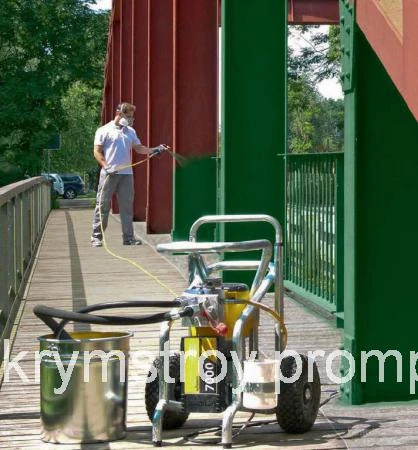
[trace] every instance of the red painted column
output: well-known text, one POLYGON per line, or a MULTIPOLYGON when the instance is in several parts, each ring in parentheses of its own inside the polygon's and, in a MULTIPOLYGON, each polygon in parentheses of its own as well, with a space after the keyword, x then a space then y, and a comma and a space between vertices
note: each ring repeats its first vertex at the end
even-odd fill
POLYGON ((175 151, 184 156, 198 156, 216 155, 217 144, 218 110, 218 37, 217 18, 218 14, 216 1, 198 0, 176 0, 175 57, 175 78, 174 82, 175 98, 175 151))
POLYGON ((113 58, 112 45, 112 36, 111 27, 110 25, 107 52, 107 57, 105 71, 104 87, 104 91, 102 101, 101 119, 101 123, 103 124, 109 121, 109 117, 112 105, 112 94, 113 84, 112 77, 111 62, 113 58))
MULTIPOLYGON (((122 102, 133 103, 133 63, 134 59, 133 50, 133 8, 134 0, 120 0, 120 10, 119 14, 120 20, 120 31, 119 50, 120 58, 119 63, 120 83, 119 90, 120 94, 116 102, 115 106, 122 102)), ((116 197, 115 195, 112 202, 113 212, 118 213, 118 206, 116 197)), ((112 118, 114 117, 115 112, 113 109, 112 118)))
POLYGON ((216 158, 218 143, 218 53, 219 13, 217 0, 175 0, 175 36, 174 121, 175 128, 174 141, 175 152, 189 159, 189 163, 183 167, 175 164, 173 193, 174 207, 172 234, 174 239, 187 238, 191 224, 199 217, 205 214, 212 214, 216 212, 216 158))
POLYGON ((106 57, 104 79, 104 91, 102 101, 101 119, 101 123, 104 124, 110 120, 113 98, 114 83, 113 82, 113 58, 114 54, 113 50, 114 40, 114 25, 116 10, 113 6, 110 18, 109 17, 108 31, 107 52, 106 57))
POLYGON ((120 100, 121 90, 120 92, 121 84, 121 76, 120 72, 121 58, 121 34, 120 11, 120 4, 122 0, 115 0, 114 7, 114 16, 112 28, 112 98, 112 102, 110 116, 112 119, 114 116, 115 109, 120 100))
MULTIPOLYGON (((173 3, 166 0, 151 0, 150 5, 150 35, 149 48, 150 62, 149 95, 149 145, 154 146, 163 143, 173 146, 173 27, 174 21, 173 12, 173 3)), ((165 154, 151 160, 149 164, 148 181, 148 201, 146 218, 148 233, 165 233, 170 232, 172 219, 172 191, 173 163, 170 154, 165 154)))
POLYGON ((119 65, 120 69, 120 97, 119 102, 125 101, 132 102, 133 96, 132 90, 133 78, 133 54, 132 50, 133 46, 133 37, 132 35, 133 25, 132 21, 133 17, 133 0, 122 0, 120 6, 120 57, 119 65))
MULTIPOLYGON (((121 34, 123 30, 121 20, 122 0, 114 0, 113 10, 112 39, 112 97, 111 106, 108 112, 110 121, 114 118, 116 106, 119 104, 121 97, 121 63, 122 57, 121 34)), ((119 212, 116 196, 115 194, 112 198, 112 212, 116 214, 119 212)))
MULTIPOLYGON (((135 0, 133 3, 133 13, 132 18, 133 22, 132 33, 133 44, 132 49, 133 68, 132 87, 133 102, 136 106, 135 121, 134 126, 141 141, 145 145, 149 145, 149 106, 148 98, 149 76, 149 6, 150 0, 135 0)), ((146 210, 148 195, 148 162, 143 162, 133 168, 134 172, 134 186, 135 190, 134 211, 134 221, 146 221, 146 210)), ((145 156, 134 153, 133 161, 136 162, 146 160, 145 156)))

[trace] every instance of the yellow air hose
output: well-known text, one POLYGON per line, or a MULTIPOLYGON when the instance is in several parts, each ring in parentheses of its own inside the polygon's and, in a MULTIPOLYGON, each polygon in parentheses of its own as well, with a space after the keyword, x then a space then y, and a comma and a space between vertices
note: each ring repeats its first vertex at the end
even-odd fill
MULTIPOLYGON (((103 227, 102 214, 101 208, 102 202, 102 195, 104 187, 108 181, 109 177, 113 175, 108 174, 105 179, 100 192, 99 201, 99 214, 100 224, 102 235, 103 246, 108 253, 114 257, 120 260, 125 261, 137 268, 146 275, 152 279, 158 284, 172 294, 174 297, 178 297, 177 293, 173 290, 166 284, 157 277, 151 273, 138 263, 128 258, 119 255, 110 250, 107 244, 103 227)), ((148 156, 147 158, 143 160, 130 165, 118 167, 118 170, 122 170, 129 167, 133 167, 137 165, 141 164, 149 160, 152 156, 148 156)))

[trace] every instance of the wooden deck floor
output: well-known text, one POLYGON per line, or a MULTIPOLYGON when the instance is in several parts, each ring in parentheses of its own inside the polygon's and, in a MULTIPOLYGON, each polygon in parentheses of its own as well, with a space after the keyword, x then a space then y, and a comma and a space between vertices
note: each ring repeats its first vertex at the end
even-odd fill
MULTIPOLYGON (((0 392, 0 449, 68 449, 97 450, 118 449, 123 450, 151 448, 151 429, 144 407, 144 378, 153 357, 157 352, 159 326, 126 327, 135 333, 131 343, 131 350, 149 351, 150 358, 130 368, 128 396, 127 437, 123 440, 101 444, 59 445, 44 443, 39 438, 40 425, 39 385, 36 381, 34 355, 38 348, 37 337, 48 333, 48 329, 32 313, 34 305, 41 304, 72 310, 102 301, 136 299, 171 300, 173 295, 126 261, 116 259, 101 248, 91 248, 89 240, 92 210, 70 208, 52 211, 48 222, 27 289, 16 329, 16 335, 11 357, 22 351, 28 352, 19 362, 28 378, 24 383, 13 369, 8 380, 4 380, 0 392)), ((303 435, 290 435, 282 432, 276 423, 261 423, 267 420, 274 420, 274 416, 258 416, 234 439, 234 448, 255 448, 259 449, 286 448, 298 449, 385 448, 403 447, 418 450, 418 407, 413 404, 371 407, 346 407, 333 400, 321 407, 320 413, 312 431, 303 435)), ((289 336, 289 348, 303 352, 322 348, 327 354, 340 347, 341 333, 323 319, 314 315, 290 299, 286 299, 285 312, 289 336)), ((120 226, 116 218, 111 218, 107 235, 108 245, 114 252, 143 266, 180 294, 187 285, 178 268, 170 261, 155 252, 153 244, 137 247, 121 246, 120 226)), ((220 425, 222 416, 213 414, 192 414, 182 429, 164 433, 164 446, 185 449, 205 449, 222 448, 213 441, 219 438, 219 432, 203 433, 192 438, 192 433, 220 425)), ((263 315, 260 340, 267 354, 272 348, 272 328, 268 318, 263 315)), ((324 400, 338 390, 326 377, 323 360, 319 362, 324 400)), ((239 412, 234 423, 243 424, 249 417, 249 413, 239 412)), ((174 346, 183 331, 175 325, 173 334, 174 346)), ((152 244, 158 239, 167 240, 166 236, 144 236, 152 244)), ((136 224, 139 234, 143 233, 143 225, 136 224)))

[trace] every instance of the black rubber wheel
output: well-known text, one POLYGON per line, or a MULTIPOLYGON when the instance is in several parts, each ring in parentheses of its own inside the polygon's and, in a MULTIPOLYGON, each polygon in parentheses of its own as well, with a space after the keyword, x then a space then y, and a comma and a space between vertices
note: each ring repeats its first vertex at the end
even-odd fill
POLYGON ((72 188, 70 188, 64 192, 64 198, 68 199, 72 199, 76 198, 77 194, 72 188))
MULTIPOLYGON (((276 411, 277 420, 281 428, 288 433, 303 433, 311 429, 317 417, 320 402, 321 388, 319 375, 316 363, 313 361, 313 376, 311 381, 308 380, 308 358, 304 355, 300 355, 302 362, 302 371, 300 376, 295 382, 291 383, 280 382, 280 393, 278 396, 278 405, 276 411)), ((293 376, 296 372, 297 365, 294 357, 288 356, 281 361, 281 372, 284 377, 289 378, 293 376)))
MULTIPOLYGON (((159 376, 157 375, 153 381, 146 383, 145 392, 145 401, 147 414, 151 422, 152 422, 155 409, 159 400, 159 376)), ((180 363, 180 354, 175 354, 169 356, 169 375, 176 380, 170 388, 172 395, 171 400, 181 401, 180 363)), ((180 428, 186 421, 190 413, 171 411, 165 411, 163 421, 163 429, 166 430, 180 428)), ((162 358, 156 358, 153 363, 153 365, 157 370, 162 362, 162 358)), ((151 370, 147 376, 151 378, 151 370)))

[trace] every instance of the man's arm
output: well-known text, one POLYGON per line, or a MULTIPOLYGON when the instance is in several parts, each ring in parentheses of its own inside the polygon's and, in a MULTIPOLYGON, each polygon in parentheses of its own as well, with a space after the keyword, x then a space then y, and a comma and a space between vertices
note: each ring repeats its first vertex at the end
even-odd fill
POLYGON ((141 144, 135 144, 134 146, 133 144, 133 149, 139 154, 143 154, 148 155, 152 153, 153 149, 152 149, 141 144))
POLYGON ((137 153, 142 154, 148 155, 155 154, 153 153, 159 154, 163 151, 169 149, 170 147, 164 144, 160 144, 159 146, 155 147, 148 147, 141 144, 136 144, 132 145, 132 147, 137 153))
POLYGON ((104 156, 103 147, 102 145, 94 145, 94 157, 101 167, 105 168, 107 165, 106 161, 104 156))

